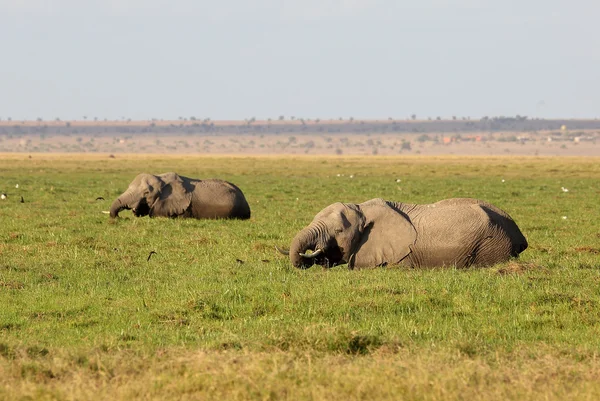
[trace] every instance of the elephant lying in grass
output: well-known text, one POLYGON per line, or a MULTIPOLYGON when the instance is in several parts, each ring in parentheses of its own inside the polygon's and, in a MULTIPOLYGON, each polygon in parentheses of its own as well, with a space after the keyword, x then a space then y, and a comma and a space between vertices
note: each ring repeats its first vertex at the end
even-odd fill
POLYGON ((437 203, 420 205, 373 199, 360 204, 334 203, 318 213, 311 223, 295 236, 287 252, 294 267, 305 268, 317 264, 329 267, 346 263, 350 269, 400 264, 412 267, 439 266, 467 267, 472 265, 487 266, 516 257, 528 247, 527 241, 512 218, 504 211, 481 200, 466 198, 441 200, 437 203))
POLYGON ((222 180, 214 179, 201 180, 184 177, 172 172, 158 175, 142 173, 135 177, 126 191, 113 202, 110 211, 111 218, 116 218, 122 209, 131 209, 134 215, 138 217, 149 215, 153 217, 157 216, 166 217, 183 217, 203 219, 230 218, 246 219, 250 218, 250 208, 241 190, 233 184, 222 180))

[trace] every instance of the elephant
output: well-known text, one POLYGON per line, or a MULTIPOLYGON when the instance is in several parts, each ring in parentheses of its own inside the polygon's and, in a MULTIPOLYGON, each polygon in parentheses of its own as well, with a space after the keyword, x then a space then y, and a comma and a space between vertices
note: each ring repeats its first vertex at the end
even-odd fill
POLYGON ((484 201, 471 198, 455 198, 442 200, 431 204, 412 204, 390 201, 379 198, 356 204, 339 202, 330 205, 317 214, 309 225, 300 231, 293 239, 289 250, 278 250, 289 255, 292 265, 299 268, 308 268, 315 264, 330 267, 347 263, 349 269, 395 265, 404 265, 412 268, 454 266, 459 268, 473 266, 488 266, 515 258, 528 247, 527 241, 515 222, 506 212, 484 201))
POLYGON ((178 217, 204 219, 233 218, 242 219, 249 219, 251 214, 249 205, 242 191, 234 184, 218 179, 199 180, 181 176, 173 172, 156 175, 143 173, 136 176, 125 192, 118 197, 112 204, 110 210, 110 218, 116 218, 121 210, 130 208, 135 216, 140 217, 148 215, 152 217, 178 217))

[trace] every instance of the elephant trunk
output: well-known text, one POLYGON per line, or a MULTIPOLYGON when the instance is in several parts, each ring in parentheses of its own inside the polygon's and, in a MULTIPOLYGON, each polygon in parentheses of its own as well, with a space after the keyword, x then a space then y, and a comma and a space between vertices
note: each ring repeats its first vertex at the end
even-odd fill
POLYGON ((125 209, 120 198, 117 198, 112 204, 110 210, 110 218, 114 218, 118 217, 118 213, 122 210, 125 209))
POLYGON ((299 232, 292 241, 289 252, 291 262, 293 266, 300 268, 310 268, 315 262, 315 257, 303 256, 300 254, 305 254, 309 250, 317 251, 317 239, 318 237, 317 232, 314 228, 309 226, 299 232))
POLYGON ((130 209, 130 205, 132 197, 132 194, 126 192, 115 200, 112 204, 110 210, 110 218, 114 218, 118 217, 119 212, 125 209, 130 209))

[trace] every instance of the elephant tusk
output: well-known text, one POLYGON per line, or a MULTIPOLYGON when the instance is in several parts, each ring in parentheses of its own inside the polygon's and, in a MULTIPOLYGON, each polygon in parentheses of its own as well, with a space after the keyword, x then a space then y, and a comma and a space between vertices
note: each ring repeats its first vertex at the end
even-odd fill
POLYGON ((279 248, 279 247, 275 245, 275 249, 282 254, 287 255, 289 255, 289 249, 285 250, 287 249, 279 248))
POLYGON ((319 249, 310 254, 304 253, 299 253, 300 256, 307 258, 315 258, 321 254, 322 252, 323 254, 323 249, 319 249))

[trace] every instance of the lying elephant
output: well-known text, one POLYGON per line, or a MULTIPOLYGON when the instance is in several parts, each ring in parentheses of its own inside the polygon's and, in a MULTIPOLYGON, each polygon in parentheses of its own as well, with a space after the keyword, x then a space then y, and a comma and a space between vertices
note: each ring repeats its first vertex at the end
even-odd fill
POLYGON ((250 219, 250 208, 241 190, 235 185, 225 181, 216 179, 201 180, 188 178, 171 172, 158 175, 142 173, 135 177, 126 191, 113 202, 110 211, 111 218, 116 218, 122 209, 131 209, 135 216, 185 217, 202 219, 229 218, 250 219))
POLYGON ((375 199, 359 204, 334 203, 317 214, 311 223, 296 235, 288 252, 293 265, 300 268, 307 268, 315 264, 330 266, 347 263, 350 269, 400 264, 412 267, 437 266, 448 266, 465 267, 473 265, 482 266, 492 265, 517 256, 527 248, 528 243, 516 224, 508 214, 495 206, 480 200, 467 198, 456 198, 423 205, 402 203, 375 199))

